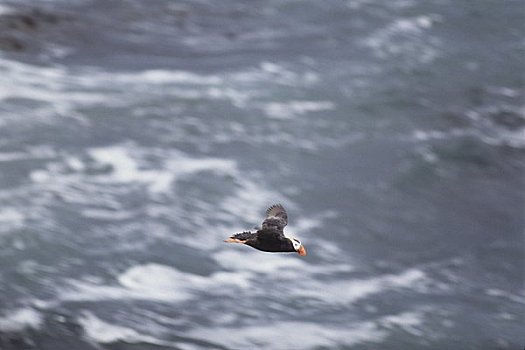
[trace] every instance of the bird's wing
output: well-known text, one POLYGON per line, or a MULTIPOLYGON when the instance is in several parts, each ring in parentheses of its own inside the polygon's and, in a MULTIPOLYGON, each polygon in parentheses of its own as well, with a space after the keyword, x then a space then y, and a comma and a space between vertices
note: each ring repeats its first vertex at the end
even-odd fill
POLYGON ((287 225, 288 221, 288 217, 285 208, 280 204, 274 204, 267 209, 266 213, 266 217, 262 224, 262 229, 275 229, 279 231, 283 234, 283 228, 287 225))
POLYGON ((232 234, 234 235, 230 236, 228 240, 225 241, 229 242, 244 242, 250 239, 252 239, 256 238, 257 234, 258 233, 254 232, 245 231, 241 233, 232 234))
POLYGON ((266 210, 266 218, 267 218, 274 216, 283 219, 286 225, 288 221, 288 217, 286 211, 282 205, 280 204, 275 204, 271 206, 266 210))
POLYGON ((249 231, 243 231, 245 232, 235 234, 231 237, 242 240, 252 239, 250 238, 255 238, 256 234, 254 231, 253 233, 249 231))

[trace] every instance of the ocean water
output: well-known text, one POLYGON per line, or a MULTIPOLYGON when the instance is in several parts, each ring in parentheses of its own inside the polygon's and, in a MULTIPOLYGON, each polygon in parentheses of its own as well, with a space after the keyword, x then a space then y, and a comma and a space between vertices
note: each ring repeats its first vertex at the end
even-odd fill
POLYGON ((211 1, 3 0, 0 13, 0 349, 460 349, 522 349, 525 344, 525 60, 525 6, 522 1, 304 0, 211 1), (309 255, 270 254, 222 242, 231 234, 259 226, 268 205, 280 202, 288 209, 290 223, 285 232, 302 240, 309 255))

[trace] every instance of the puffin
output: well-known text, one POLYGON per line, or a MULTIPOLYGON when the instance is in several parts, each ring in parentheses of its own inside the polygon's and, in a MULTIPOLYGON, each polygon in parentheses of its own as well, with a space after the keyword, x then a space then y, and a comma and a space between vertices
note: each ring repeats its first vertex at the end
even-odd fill
POLYGON ((228 243, 239 243, 244 244, 261 251, 268 252, 296 252, 301 256, 307 256, 306 249, 297 238, 286 236, 284 233, 284 228, 288 223, 288 216, 286 211, 281 204, 275 204, 266 209, 266 216, 262 224, 262 228, 258 229, 254 232, 248 231, 234 234, 224 241, 228 243))

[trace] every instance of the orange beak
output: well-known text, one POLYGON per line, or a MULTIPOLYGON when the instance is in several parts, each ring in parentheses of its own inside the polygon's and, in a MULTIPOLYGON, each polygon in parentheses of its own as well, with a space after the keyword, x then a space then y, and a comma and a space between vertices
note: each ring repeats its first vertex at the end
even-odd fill
POLYGON ((302 244, 299 249, 297 251, 300 256, 306 256, 307 254, 306 250, 302 244))

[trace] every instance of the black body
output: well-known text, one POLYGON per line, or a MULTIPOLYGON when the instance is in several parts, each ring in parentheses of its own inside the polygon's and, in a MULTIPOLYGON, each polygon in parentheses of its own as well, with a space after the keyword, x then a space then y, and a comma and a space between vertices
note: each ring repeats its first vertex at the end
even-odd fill
POLYGON ((283 235, 280 231, 271 228, 269 229, 262 229, 255 232, 245 232, 236 234, 232 236, 232 238, 241 240, 245 241, 244 244, 248 245, 254 248, 262 251, 271 252, 296 252, 291 241, 283 235))

